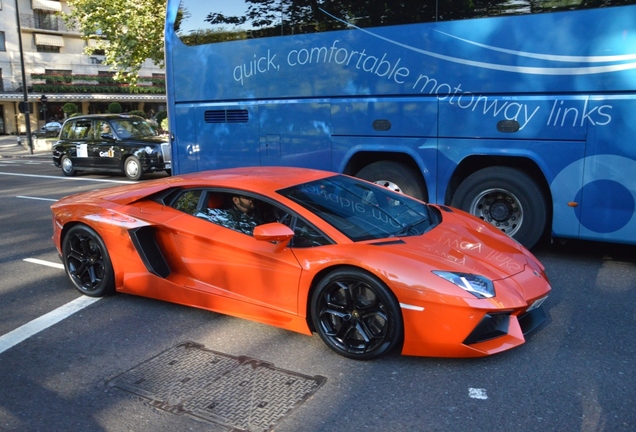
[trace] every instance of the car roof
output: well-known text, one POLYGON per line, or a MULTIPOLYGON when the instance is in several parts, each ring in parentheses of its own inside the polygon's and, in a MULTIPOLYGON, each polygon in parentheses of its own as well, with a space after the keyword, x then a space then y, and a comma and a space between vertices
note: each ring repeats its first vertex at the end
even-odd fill
POLYGON ((127 119, 132 119, 130 118, 139 119, 143 119, 142 117, 130 114, 84 114, 82 115, 77 115, 69 118, 65 120, 65 123, 70 121, 88 119, 106 120, 127 119))
POLYGON ((101 199, 119 203, 124 205, 129 204, 170 188, 211 188, 215 187, 248 192, 269 196, 280 189, 332 176, 338 174, 331 172, 304 168, 290 167, 259 166, 255 167, 229 168, 220 170, 206 171, 153 180, 145 182, 84 193, 74 196, 80 201, 96 199, 101 199))

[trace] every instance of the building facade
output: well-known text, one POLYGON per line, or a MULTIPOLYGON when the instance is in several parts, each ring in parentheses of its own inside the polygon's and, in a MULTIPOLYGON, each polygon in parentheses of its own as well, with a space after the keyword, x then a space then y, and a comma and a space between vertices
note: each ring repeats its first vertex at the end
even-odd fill
POLYGON ((135 110, 153 113, 166 109, 165 71, 149 61, 145 62, 140 72, 138 93, 130 93, 127 86, 114 81, 109 66, 103 65, 104 53, 94 49, 91 54, 86 54, 85 49, 91 43, 82 39, 79 31, 67 27, 59 13, 70 11, 65 0, 0 0, 0 134, 26 134, 26 116, 23 112, 26 107, 19 103, 24 100, 22 76, 22 68, 18 32, 18 19, 20 24, 28 101, 30 126, 32 131, 50 121, 63 121, 65 117, 62 107, 69 102, 75 103, 81 113, 106 113, 109 103, 120 102, 124 112, 135 110))

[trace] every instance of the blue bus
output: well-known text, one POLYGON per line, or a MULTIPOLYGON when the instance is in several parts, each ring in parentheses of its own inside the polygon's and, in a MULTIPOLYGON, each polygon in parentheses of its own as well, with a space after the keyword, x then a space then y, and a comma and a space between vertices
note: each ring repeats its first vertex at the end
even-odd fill
POLYGON ((168 110, 175 174, 236 166, 285 165, 317 168, 354 175, 428 201, 461 208, 499 228, 529 248, 547 236, 636 244, 636 0, 467 1, 451 0, 411 0, 396 2, 368 0, 234 0, 228 1, 168 0, 165 40, 168 110))

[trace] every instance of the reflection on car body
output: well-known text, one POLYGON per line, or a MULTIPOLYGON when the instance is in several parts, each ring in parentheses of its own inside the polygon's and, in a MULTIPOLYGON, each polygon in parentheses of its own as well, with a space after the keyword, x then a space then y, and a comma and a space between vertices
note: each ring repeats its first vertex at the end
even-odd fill
POLYGON ((170 145, 167 139, 160 137, 146 120, 137 116, 117 114, 105 114, 103 115, 88 115, 72 117, 64 123, 58 140, 53 147, 53 160, 55 165, 62 168, 64 175, 73 176, 79 171, 90 170, 122 172, 131 180, 139 180, 144 174, 157 171, 171 171, 171 158, 170 145))
POLYGON ((85 295, 102 296, 116 291, 151 297, 245 318, 308 334, 316 331, 329 348, 342 355, 356 359, 372 359, 399 347, 404 355, 456 357, 478 357, 502 352, 524 343, 526 333, 537 328, 546 318, 542 305, 551 290, 543 265, 525 248, 490 225, 459 210, 421 202, 407 196, 358 179, 317 170, 280 167, 251 167, 197 173, 66 197, 53 205, 54 240, 72 284, 85 295), (230 203, 237 194, 252 200, 257 224, 231 211, 230 203))

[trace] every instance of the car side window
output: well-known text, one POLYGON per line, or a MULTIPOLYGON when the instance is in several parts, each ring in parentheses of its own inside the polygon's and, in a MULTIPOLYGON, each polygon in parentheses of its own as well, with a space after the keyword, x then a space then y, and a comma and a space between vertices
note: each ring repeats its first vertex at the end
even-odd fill
POLYGON ((197 214, 199 200, 203 191, 201 190, 188 190, 179 195, 170 206, 177 210, 193 215, 197 214))
POLYGON ((327 238, 321 233, 309 224, 299 218, 295 218, 293 225, 294 236, 291 243, 291 247, 302 248, 312 247, 332 244, 331 240, 327 238))
POLYGON ((68 139, 70 138, 73 127, 74 122, 70 121, 69 121, 64 124, 60 135, 60 139, 68 139))
POLYGON ((90 137, 89 133, 90 134, 92 122, 89 120, 82 120, 73 122, 71 129, 68 134, 68 139, 81 140, 86 139, 90 137))

